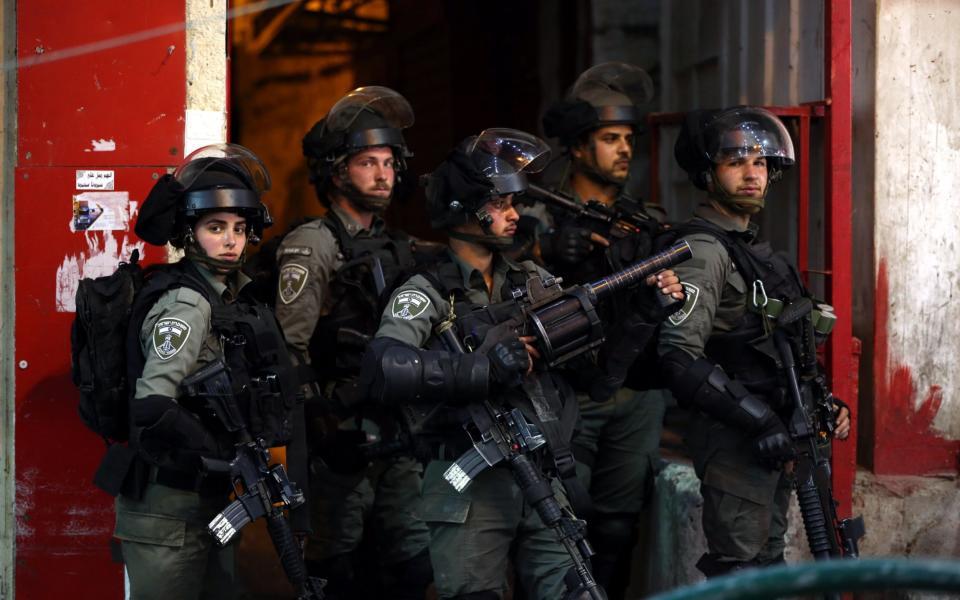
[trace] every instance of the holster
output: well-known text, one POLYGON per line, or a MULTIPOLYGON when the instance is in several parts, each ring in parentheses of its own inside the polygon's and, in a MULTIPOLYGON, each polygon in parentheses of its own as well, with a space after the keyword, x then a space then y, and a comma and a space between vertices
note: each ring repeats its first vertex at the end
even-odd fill
POLYGON ((115 443, 108 448, 94 476, 93 483, 97 487, 114 497, 121 493, 132 498, 139 498, 145 486, 146 480, 146 465, 138 459, 137 451, 128 445, 115 443))

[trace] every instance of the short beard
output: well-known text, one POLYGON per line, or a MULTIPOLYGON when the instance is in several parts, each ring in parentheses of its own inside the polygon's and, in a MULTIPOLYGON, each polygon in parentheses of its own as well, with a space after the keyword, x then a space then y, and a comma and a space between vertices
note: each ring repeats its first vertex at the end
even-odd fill
POLYGON ((611 185, 621 189, 626 183, 629 173, 621 178, 618 178, 611 173, 604 173, 597 165, 597 157, 596 144, 591 140, 586 146, 585 150, 589 155, 590 160, 578 159, 574 158, 574 168, 584 176, 598 184, 606 186, 611 185))
POLYGON ((384 197, 375 196, 364 193, 360 190, 346 177, 339 177, 339 182, 336 187, 340 194, 356 207, 361 210, 373 213, 379 215, 386 211, 390 204, 393 196, 392 189, 388 196, 384 197))

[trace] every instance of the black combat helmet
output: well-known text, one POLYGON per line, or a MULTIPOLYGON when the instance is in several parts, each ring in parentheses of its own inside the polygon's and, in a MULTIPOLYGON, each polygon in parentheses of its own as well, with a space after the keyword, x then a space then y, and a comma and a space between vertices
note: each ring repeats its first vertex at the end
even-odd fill
POLYGON ((547 136, 558 138, 561 144, 568 148, 575 145, 582 134, 604 126, 615 125, 628 125, 637 129, 641 121, 640 107, 653 98, 653 83, 648 74, 641 68, 623 62, 610 62, 597 65, 583 72, 578 78, 565 98, 553 104, 543 116, 544 131, 547 136))
MULTIPOLYGON (((461 142, 431 174, 425 177, 426 187, 427 211, 433 228, 441 230, 468 223, 474 218, 486 232, 491 218, 482 209, 491 198, 513 194, 523 194, 527 188, 527 174, 541 171, 549 163, 550 147, 540 138, 519 130, 503 128, 490 128, 461 142)), ((513 240, 502 240, 488 233, 480 242, 491 243, 499 247, 513 240)))
POLYGON ((366 148, 380 146, 393 148, 397 172, 405 171, 407 158, 411 156, 401 131, 414 124, 414 113, 408 101, 396 91, 382 86, 368 86, 355 89, 339 100, 330 110, 327 115, 313 126, 303 139, 302 144, 303 153, 307 160, 311 181, 318 184, 327 180, 335 168, 350 156, 366 148))
POLYGON ((767 158, 768 181, 777 181, 785 169, 795 164, 795 155, 792 140, 784 124, 773 114, 762 108, 742 106, 716 111, 693 111, 687 115, 675 145, 674 152, 677 162, 688 174, 692 182, 701 189, 707 190, 714 166, 728 159, 753 155, 767 158))
POLYGON ((222 143, 201 147, 188 155, 174 173, 163 176, 156 182, 143 204, 135 228, 136 234, 149 243, 156 245, 169 243, 181 249, 192 236, 192 227, 203 213, 221 211, 236 212, 246 218, 250 234, 250 243, 257 243, 264 229, 273 223, 266 206, 261 202, 261 195, 270 188, 271 182, 265 166, 253 152, 238 144, 222 143))

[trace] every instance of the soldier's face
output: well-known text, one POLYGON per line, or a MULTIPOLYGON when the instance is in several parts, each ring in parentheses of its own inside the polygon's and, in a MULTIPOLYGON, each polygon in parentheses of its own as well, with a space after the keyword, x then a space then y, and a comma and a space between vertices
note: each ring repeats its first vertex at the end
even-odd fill
POLYGON ((766 158, 757 154, 750 154, 744 157, 735 157, 727 159, 715 165, 715 182, 712 186, 719 184, 729 196, 744 198, 763 198, 766 191, 768 175, 766 158))
POLYGON ((515 235, 519 219, 519 215, 516 209, 513 205, 514 194, 509 194, 502 196, 496 197, 487 202, 484 207, 485 211, 489 214, 493 221, 489 228, 491 235, 502 237, 511 237, 515 235))
POLYGON ((393 150, 388 147, 371 147, 363 150, 347 159, 345 175, 354 187, 361 195, 386 201, 390 199, 396 176, 393 150))
POLYGON ((209 257, 230 262, 239 261, 243 253, 247 239, 247 226, 245 218, 232 212, 217 212, 202 216, 194 227, 194 235, 197 242, 209 257))
POLYGON ((627 125, 612 125, 599 128, 591 133, 586 144, 580 145, 572 149, 572 154, 575 160, 580 162, 589 169, 594 171, 609 181, 625 181, 629 173, 629 168, 633 152, 633 129, 627 125))

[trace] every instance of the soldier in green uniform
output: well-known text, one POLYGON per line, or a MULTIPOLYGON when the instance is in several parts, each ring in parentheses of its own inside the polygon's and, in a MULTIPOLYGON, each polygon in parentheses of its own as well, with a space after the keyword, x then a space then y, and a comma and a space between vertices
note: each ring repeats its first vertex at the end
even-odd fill
POLYGON ((328 580, 327 593, 332 598, 384 597, 422 599, 431 578, 425 525, 413 517, 422 481, 422 466, 410 456, 398 454, 372 458, 362 453, 367 440, 395 441, 397 429, 392 416, 360 405, 356 387, 362 353, 377 328, 384 298, 415 266, 412 239, 387 227, 381 215, 389 205, 409 154, 401 131, 414 123, 413 110, 401 95, 387 87, 371 86, 356 89, 345 96, 304 136, 303 149, 319 201, 328 208, 325 217, 309 221, 286 234, 276 254, 280 272, 275 311, 299 366, 309 368, 317 383, 307 402, 310 443, 314 454, 310 488, 313 532, 305 550, 311 573, 328 580), (361 541, 369 552, 361 553, 361 541))
MULTIPOLYGON (((544 131, 563 145, 569 166, 556 189, 582 203, 593 202, 617 211, 630 220, 631 226, 616 226, 565 212, 548 205, 535 207, 529 214, 540 216, 538 246, 545 266, 571 284, 592 281, 651 255, 660 224, 639 201, 627 195, 625 188, 641 119, 639 107, 651 99, 654 86, 645 71, 632 65, 614 62, 597 65, 580 75, 567 97, 554 103, 543 116, 544 131)), ((592 561, 597 580, 604 585, 611 600, 622 599, 629 584, 632 552, 637 540, 637 521, 652 487, 667 393, 661 390, 639 391, 640 382, 633 380, 628 387, 608 391, 613 396, 591 398, 591 393, 578 393, 583 424, 573 439, 578 471, 590 493, 593 509, 589 519, 589 538, 597 553, 592 561)), ((630 315, 642 314, 645 326, 634 328, 635 351, 640 351, 654 334, 657 325, 672 311, 661 306, 649 289, 619 299, 603 311, 604 321, 619 326, 630 315)))
MULTIPOLYGON (((792 141, 784 125, 772 114, 759 108, 737 107, 721 111, 690 113, 675 147, 676 160, 688 173, 693 183, 707 194, 691 221, 676 229, 691 246, 695 257, 677 268, 687 295, 684 307, 669 318, 659 337, 662 371, 679 403, 694 410, 688 440, 703 498, 703 525, 709 549, 696 566, 709 577, 739 569, 782 562, 790 491, 789 466, 795 451, 784 421, 789 418, 792 402, 774 359, 760 350, 776 324, 767 305, 779 303, 783 306, 809 295, 795 269, 766 243, 757 242, 757 228, 749 218, 763 208, 770 184, 795 161, 792 141)), ((836 419, 835 437, 845 439, 849 432, 849 411, 841 404, 836 419)))
POLYGON ((236 441, 200 398, 188 395, 181 386, 185 378, 215 360, 224 360, 236 382, 271 376, 278 386, 276 392, 262 393, 236 383, 237 404, 248 418, 250 434, 278 446, 292 439, 298 384, 284 348, 282 335, 268 308, 253 302, 243 290, 249 280, 240 270, 248 241, 253 243, 271 221, 259 195, 269 187, 269 176, 258 158, 242 146, 223 144, 201 148, 190 155, 174 174, 160 178, 143 204, 135 231, 150 244, 170 243, 186 252, 180 263, 155 268, 134 302, 128 337, 128 365, 135 388, 130 404, 131 426, 130 444, 138 456, 116 501, 115 536, 122 541, 122 553, 130 583, 130 598, 141 599, 235 598, 234 544, 218 549, 206 525, 229 504, 233 487, 227 476, 208 473, 200 467, 203 458, 232 460, 236 441), (252 356, 253 349, 239 338, 257 336, 257 348, 271 347, 279 353, 252 356))
MULTIPOLYGON (((495 341, 477 332, 492 325, 482 307, 511 299, 511 293, 533 275, 550 276, 532 262, 515 263, 502 253, 512 246, 519 216, 512 204, 516 195, 527 189, 526 173, 539 171, 549 158, 547 145, 535 137, 517 130, 491 129, 461 143, 429 177, 427 200, 432 225, 449 233, 449 254, 436 265, 415 276, 397 290, 385 310, 377 336, 364 359, 364 390, 380 402, 429 407, 430 418, 417 426, 434 453, 426 469, 419 516, 430 527, 430 550, 439 598, 500 599, 507 590, 507 567, 511 557, 517 585, 527 598, 548 599, 579 596, 563 581, 573 563, 554 533, 546 527, 521 492, 503 462, 481 472, 466 489, 456 490, 453 461, 473 446, 463 426, 468 403, 487 400, 498 405, 519 407, 530 422, 553 431, 544 447, 534 452, 537 462, 553 474, 551 485, 562 505, 568 506, 567 492, 578 482, 569 443, 578 408, 567 384, 557 371, 533 367, 538 354, 531 337, 506 336, 495 341), (472 353, 455 352, 443 342, 437 328, 452 313, 456 316, 454 334, 472 353)), ((668 278, 659 285, 677 284, 668 278)))

